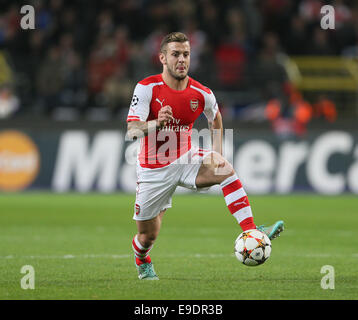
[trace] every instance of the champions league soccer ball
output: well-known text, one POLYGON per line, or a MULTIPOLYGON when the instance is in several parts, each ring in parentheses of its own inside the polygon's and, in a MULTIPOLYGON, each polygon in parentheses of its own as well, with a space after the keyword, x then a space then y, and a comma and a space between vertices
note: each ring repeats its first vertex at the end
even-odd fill
POLYGON ((234 252, 237 259, 245 265, 250 266, 254 266, 262 264, 270 257, 271 251, 271 242, 267 235, 260 231, 256 229, 251 229, 241 233, 237 238, 235 242, 234 252))

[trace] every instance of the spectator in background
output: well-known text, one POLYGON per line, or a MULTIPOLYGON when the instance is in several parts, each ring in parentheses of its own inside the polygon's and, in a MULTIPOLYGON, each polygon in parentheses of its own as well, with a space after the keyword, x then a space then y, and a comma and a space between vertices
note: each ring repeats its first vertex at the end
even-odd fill
POLYGON ((217 71, 218 82, 221 89, 234 90, 239 88, 242 83, 245 64, 247 58, 246 51, 246 42, 245 23, 243 15, 239 8, 233 8, 227 12, 226 21, 228 28, 226 36, 216 48, 215 51, 215 60, 217 71))
POLYGON ((216 48, 215 53, 215 61, 217 68, 218 85, 221 89, 234 90, 238 89, 239 86, 243 79, 244 64, 246 60, 246 55, 244 49, 236 43, 229 41, 224 41, 216 48))
POLYGON ((101 94, 103 90, 103 86, 107 79, 109 79, 115 72, 117 63, 116 58, 116 45, 112 38, 104 35, 100 34, 97 39, 96 44, 93 50, 90 55, 88 67, 88 87, 90 98, 90 102, 92 106, 103 106, 101 99, 101 94))
POLYGON ((296 101, 291 101, 293 109, 293 121, 295 135, 298 137, 303 137, 307 132, 307 127, 308 123, 312 120, 313 114, 313 109, 310 103, 301 97, 301 98, 296 101))
POLYGON ((100 12, 100 13, 97 19, 97 34, 105 36, 109 36, 114 32, 115 28, 115 23, 113 14, 109 9, 105 9, 100 12))
POLYGON ((353 58, 358 58, 358 6, 357 6, 351 11, 352 13, 352 17, 350 21, 345 26, 340 29, 339 35, 341 35, 345 34, 347 39, 347 40, 342 47, 342 48, 341 52, 344 57, 353 58), (347 34, 349 35, 347 38, 347 34))
MULTIPOLYGON (((28 81, 28 87, 29 93, 32 97, 36 97, 38 93, 37 91, 37 87, 36 83, 38 75, 39 70, 44 62, 46 58, 46 45, 45 47, 46 37, 44 30, 36 30, 36 29, 31 32, 29 42, 29 52, 24 63, 26 63, 25 67, 27 71, 28 81)), ((28 98, 31 99, 31 97, 28 98)))
POLYGON ((315 27, 313 31, 312 38, 307 47, 306 52, 307 54, 312 55, 322 56, 329 55, 333 55, 337 54, 329 39, 330 33, 325 30, 324 30, 319 27, 315 27))
POLYGON ((190 42, 190 46, 191 52, 190 51, 191 58, 190 69, 194 77, 200 66, 200 58, 203 52, 205 46, 206 40, 206 35, 203 31, 199 30, 195 19, 189 19, 184 22, 184 27, 183 31, 188 37, 190 42))
POLYGON ((286 49, 286 53, 290 55, 302 55, 306 53, 307 38, 306 25, 304 19, 299 15, 295 15, 291 19, 289 27, 284 31, 284 44, 286 49))
POLYGON ((304 0, 300 2, 298 11, 301 18, 307 23, 312 24, 319 22, 321 18, 321 14, 320 11, 323 5, 324 5, 322 1, 320 0, 304 0))
POLYGON ((118 78, 118 75, 126 74, 126 71, 122 71, 121 69, 126 68, 129 61, 129 54, 130 46, 127 29, 123 26, 118 27, 114 32, 111 32, 112 24, 107 21, 101 25, 101 30, 96 45, 91 54, 89 62, 88 85, 91 97, 91 103, 95 106, 105 106, 105 103, 103 94, 104 86, 109 79, 114 75, 114 79, 118 78))
POLYGON ((269 32, 263 35, 263 43, 258 55, 254 61, 254 65, 252 67, 252 81, 251 85, 258 87, 262 97, 266 102, 268 99, 277 98, 281 99, 285 96, 284 87, 288 80, 288 77, 284 68, 280 60, 282 53, 279 41, 277 35, 271 32, 269 32))
POLYGON ((219 8, 210 0, 202 0, 200 9, 198 13, 199 14, 200 28, 205 33, 211 46, 217 45, 222 34, 221 29, 222 31, 222 25, 221 20, 219 16, 219 8))
POLYGON ((59 103, 61 106, 75 108, 80 110, 84 108, 87 101, 86 80, 86 75, 81 56, 77 52, 73 51, 69 51, 65 57, 63 68, 63 82, 59 98, 59 103))
POLYGON ((160 50, 160 45, 161 41, 165 35, 169 33, 169 27, 166 25, 160 25, 160 26, 156 28, 145 38, 143 46, 145 51, 144 51, 147 56, 148 56, 153 67, 156 71, 154 72, 160 72, 161 65, 159 60, 158 57, 158 53, 160 50))
POLYGON ((18 52, 25 49, 25 45, 26 39, 21 31, 20 22, 20 7, 16 4, 11 4, 11 5, 6 13, 0 15, 0 43, 8 52, 12 56, 16 59, 20 57, 18 52))
POLYGON ((273 32, 279 34, 284 30, 285 30, 290 23, 291 19, 293 15, 295 6, 293 5, 298 1, 294 0, 266 0, 264 1, 259 1, 259 5, 261 9, 262 14, 261 14, 263 21, 264 26, 263 27, 266 32, 273 32))
POLYGON ((331 5, 334 7, 335 13, 335 25, 336 29, 338 29, 342 28, 345 24, 351 20, 352 16, 351 10, 346 5, 343 0, 334 0, 331 5))
POLYGON ((36 84, 39 95, 39 102, 44 112, 49 113, 57 106, 60 104, 60 99, 61 91, 64 85, 64 68, 65 68, 61 55, 60 49, 57 45, 53 45, 48 51, 44 63, 40 66, 38 71, 36 84))
POLYGON ((262 34, 263 28, 263 19, 262 14, 259 9, 260 1, 261 0, 243 0, 242 3, 242 8, 244 15, 246 18, 246 23, 247 35, 252 41, 256 42, 262 34))
MULTIPOLYGON (((186 21, 196 19, 197 2, 196 1, 186 0, 173 0, 169 2, 169 11, 171 16, 174 20, 176 25, 175 27, 182 29, 183 27, 182 23, 186 21)), ((167 13, 168 15, 168 10, 167 13)))
POLYGON ((4 31, 7 38, 14 38, 19 31, 21 30, 20 25, 20 18, 21 20, 19 6, 16 4, 12 4, 7 13, 3 16, 4 22, 4 31))
POLYGON ((322 95, 318 97, 317 102, 313 105, 314 111, 314 115, 316 118, 323 119, 331 123, 335 122, 337 118, 337 109, 335 103, 329 99, 324 95, 322 95))
POLYGON ((297 137, 302 138, 306 133, 308 123, 311 121, 313 114, 312 106, 308 102, 304 100, 302 96, 296 88, 291 83, 286 83, 284 86, 284 91, 285 95, 281 99, 275 98, 268 101, 265 110, 265 114, 267 118, 271 123, 273 130, 280 139, 294 138, 297 137))
POLYGON ((50 31, 50 29, 54 27, 53 22, 53 17, 49 9, 42 0, 37 0, 35 1, 34 2, 34 7, 36 14, 36 27, 37 29, 50 31))
POLYGON ((54 17, 59 16, 60 13, 64 6, 63 0, 50 0, 49 7, 50 12, 51 12, 54 17))
POLYGON ((153 65, 151 60, 147 59, 147 56, 142 53, 145 51, 143 42, 139 41, 133 42, 130 43, 128 58, 129 56, 128 67, 128 72, 130 77, 136 84, 143 76, 148 75, 155 73, 155 68, 153 65))
POLYGON ((62 33, 71 33, 78 41, 79 33, 78 35, 79 30, 78 23, 76 22, 78 17, 75 10, 71 7, 69 7, 58 13, 58 15, 57 19, 59 19, 58 23, 59 29, 58 31, 62 33))
POLYGON ((4 17, 0 15, 0 48, 2 48, 5 42, 6 38, 6 26, 5 19, 4 17))
POLYGON ((357 36, 356 43, 354 45, 343 48, 342 52, 342 56, 348 58, 358 58, 358 34, 357 32, 357 36))
POLYGON ((68 56, 70 56, 74 54, 75 52, 74 43, 74 39, 72 34, 70 33, 66 33, 62 34, 59 40, 59 48, 61 59, 66 61, 68 56))
POLYGON ((129 100, 130 102, 133 88, 133 83, 129 76, 129 55, 131 49, 128 30, 125 26, 120 26, 116 28, 113 37, 115 45, 114 59, 116 64, 112 74, 106 79, 103 88, 103 95, 105 102, 110 109, 111 113, 115 113, 122 108, 127 108, 129 100))
POLYGON ((4 84, 0 86, 0 119, 8 118, 12 116, 14 113, 18 111, 20 103, 19 99, 14 93, 12 87, 8 84, 4 84))
POLYGON ((115 53, 118 66, 118 68, 124 68, 127 64, 129 60, 130 42, 128 29, 124 26, 120 26, 116 28, 114 35, 114 40, 116 44, 116 51, 115 53))
POLYGON ((128 77, 128 71, 126 66, 122 68, 118 68, 114 74, 106 81, 103 90, 103 95, 106 102, 106 106, 109 108, 112 115, 118 113, 120 114, 123 109, 126 113, 128 108, 128 103, 131 99, 135 83, 128 77))

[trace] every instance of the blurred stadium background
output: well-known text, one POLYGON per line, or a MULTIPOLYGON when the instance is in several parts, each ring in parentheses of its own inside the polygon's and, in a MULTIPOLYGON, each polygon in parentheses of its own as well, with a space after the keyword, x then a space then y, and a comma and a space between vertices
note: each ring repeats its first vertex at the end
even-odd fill
MULTIPOLYGON (((358 193, 358 3, 354 0, 334 0, 330 1, 310 0, 242 0, 238 1, 188 0, 113 0, 91 1, 42 0, 25 2, 1 0, 0 16, 0 190, 5 192, 29 190, 121 192, 134 192, 136 179, 134 164, 135 144, 125 141, 126 117, 135 83, 148 75, 161 72, 157 54, 161 38, 169 32, 179 30, 185 32, 191 40, 191 76, 214 90, 223 116, 225 128, 234 128, 233 148, 228 145, 226 151, 251 194, 286 193, 305 191, 326 194, 358 193), (35 8, 35 29, 23 30, 20 25, 22 15, 20 9, 26 3, 35 8), (335 8, 335 30, 321 29, 322 8, 327 3, 335 8)), ((207 125, 204 118, 200 118, 196 127, 203 128, 207 125)))

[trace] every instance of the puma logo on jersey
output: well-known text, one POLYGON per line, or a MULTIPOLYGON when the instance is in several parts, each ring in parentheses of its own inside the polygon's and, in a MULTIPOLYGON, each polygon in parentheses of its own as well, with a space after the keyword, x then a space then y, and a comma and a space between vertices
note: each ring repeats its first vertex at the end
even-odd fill
POLYGON ((165 100, 164 98, 163 101, 160 101, 157 97, 156 100, 161 106, 162 108, 163 106, 163 104, 165 100))

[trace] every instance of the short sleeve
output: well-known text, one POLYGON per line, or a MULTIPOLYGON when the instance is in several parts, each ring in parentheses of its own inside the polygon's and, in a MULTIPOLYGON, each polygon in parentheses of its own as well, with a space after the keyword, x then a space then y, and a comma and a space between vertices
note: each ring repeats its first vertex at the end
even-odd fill
POLYGON ((149 114, 150 106, 152 95, 152 87, 144 85, 139 83, 135 87, 128 114, 127 118, 127 122, 132 121, 146 121, 149 114))
POLYGON ((218 105, 214 94, 211 92, 209 93, 205 94, 205 104, 204 111, 203 111, 208 121, 212 121, 215 119, 218 109, 218 105))

